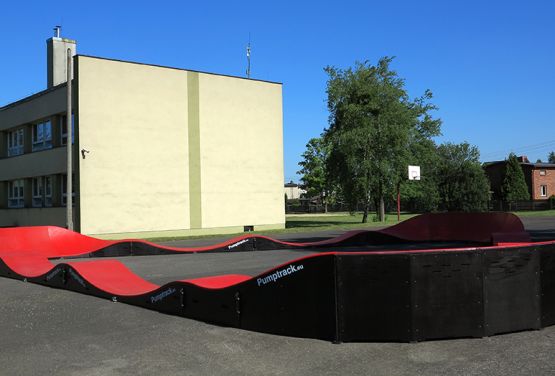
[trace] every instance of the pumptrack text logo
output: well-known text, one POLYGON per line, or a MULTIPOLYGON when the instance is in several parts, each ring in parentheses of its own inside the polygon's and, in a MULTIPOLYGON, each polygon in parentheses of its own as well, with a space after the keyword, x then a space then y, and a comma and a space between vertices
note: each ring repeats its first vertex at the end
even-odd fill
POLYGON ((152 304, 153 303, 160 301, 176 292, 176 289, 171 287, 166 290, 163 291, 158 294, 153 296, 150 299, 152 304))
POLYGON ((292 274, 305 268, 303 264, 295 266, 296 265, 290 265, 287 268, 276 271, 268 276, 264 277, 257 278, 257 282, 258 286, 266 285, 266 284, 271 282, 275 282, 279 279, 292 274))
POLYGON ((250 240, 248 239, 244 239, 240 241, 238 241, 238 242, 228 246, 229 251, 230 250, 241 245, 242 244, 246 243, 250 240))
POLYGON ((48 274, 47 273, 46 280, 49 281, 53 278, 58 274, 61 272, 61 268, 56 268, 48 274))
POLYGON ((71 269, 69 269, 69 273, 71 277, 77 281, 82 287, 86 288, 86 285, 83 279, 75 272, 71 269))

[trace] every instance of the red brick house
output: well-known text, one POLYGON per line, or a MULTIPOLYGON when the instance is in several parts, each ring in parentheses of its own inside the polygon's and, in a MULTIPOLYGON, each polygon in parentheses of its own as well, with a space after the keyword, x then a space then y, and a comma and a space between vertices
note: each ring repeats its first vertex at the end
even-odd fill
MULTIPOLYGON (((523 170, 527 186, 531 196, 530 199, 535 200, 546 200, 551 196, 555 195, 555 164, 545 163, 531 163, 525 155, 517 158, 523 170)), ((493 195, 492 199, 497 200, 501 199, 501 188, 505 174, 507 161, 495 161, 493 162, 486 162, 483 166, 490 182, 493 195)))

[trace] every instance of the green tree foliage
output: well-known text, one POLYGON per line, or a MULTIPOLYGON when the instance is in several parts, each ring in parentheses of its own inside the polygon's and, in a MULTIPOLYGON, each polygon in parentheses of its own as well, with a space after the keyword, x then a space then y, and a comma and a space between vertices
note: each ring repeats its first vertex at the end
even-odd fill
POLYGON ((479 150, 465 142, 460 144, 445 143, 437 147, 438 159, 438 164, 436 174, 441 208, 450 211, 462 211, 466 212, 479 211, 485 211, 488 209, 489 191, 490 188, 489 181, 479 161, 479 150))
POLYGON ((323 135, 330 146, 330 152, 327 161, 327 171, 339 186, 345 199, 354 208, 356 204, 362 203, 364 207, 363 223, 367 221, 370 204, 374 202, 380 207, 379 214, 380 221, 384 221, 384 198, 393 197, 402 181, 406 179, 407 165, 414 160, 412 152, 417 144, 428 141, 432 137, 440 134, 441 120, 432 118, 429 112, 437 108, 428 102, 433 96, 429 90, 421 97, 411 100, 404 87, 404 80, 398 76, 396 72, 390 69, 392 58, 384 57, 374 66, 367 62, 355 64, 355 67, 344 70, 333 67, 324 68, 328 75, 327 90, 329 115, 329 127, 323 135))
POLYGON ((332 190, 330 181, 326 175, 326 162, 329 152, 329 147, 325 142, 323 138, 311 138, 307 144, 305 152, 302 155, 303 160, 298 165, 302 168, 297 173, 301 175, 301 181, 307 191, 307 196, 312 197, 317 196, 321 198, 325 208, 326 213, 327 211, 327 206, 332 190))
POLYGON ((530 194, 525 179, 524 174, 517 157, 513 152, 508 157, 506 166, 505 175, 501 189, 502 196, 504 201, 509 203, 520 200, 530 200, 530 194))
POLYGON ((549 153, 548 158, 548 163, 555 164, 555 151, 553 151, 549 153))

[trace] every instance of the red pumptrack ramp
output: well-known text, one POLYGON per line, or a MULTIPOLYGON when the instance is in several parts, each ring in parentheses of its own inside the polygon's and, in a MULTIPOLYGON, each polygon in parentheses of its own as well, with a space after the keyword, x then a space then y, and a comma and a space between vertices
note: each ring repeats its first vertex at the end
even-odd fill
MULTIPOLYGON (((13 278, 83 293, 221 325, 277 334, 339 341, 382 340, 409 341, 491 335, 510 331, 532 329, 555 324, 555 241, 538 243, 516 242, 509 245, 419 250, 392 250, 344 253, 338 250, 301 257, 270 269, 256 276, 231 274, 179 280, 160 286, 139 277, 118 260, 100 260, 54 264, 47 258, 77 256, 130 241, 104 241, 52 227, 0 229, 0 276, 13 278)), ((516 216, 502 213, 474 214, 451 213, 421 216, 381 231, 355 233, 326 241, 326 245, 340 245, 361 234, 385 234, 399 239, 432 240, 462 240, 484 242, 504 236, 521 238, 525 228, 516 216)), ((289 243, 276 241, 276 244, 312 246, 324 243, 289 243)), ((223 244, 227 246, 248 237, 239 237, 223 244)), ((199 248, 179 249, 185 253, 199 248)))
POLYGON ((51 258, 85 256, 122 256, 128 254, 219 252, 289 248, 325 248, 355 245, 403 242, 459 241, 491 244, 494 240, 498 242, 509 242, 530 240, 519 218, 511 213, 439 213, 420 215, 385 229, 373 231, 363 230, 350 231, 338 237, 316 242, 286 242, 259 235, 248 235, 240 236, 212 246, 183 248, 161 246, 147 241, 134 239, 113 241, 98 239, 61 228, 52 226, 21 227, 0 229, 0 255, 33 255, 51 258))

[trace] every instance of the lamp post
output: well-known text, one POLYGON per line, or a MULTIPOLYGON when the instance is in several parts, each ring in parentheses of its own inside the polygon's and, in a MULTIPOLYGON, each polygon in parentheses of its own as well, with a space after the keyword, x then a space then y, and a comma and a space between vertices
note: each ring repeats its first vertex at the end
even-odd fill
POLYGON ((66 204, 67 226, 69 230, 73 231, 73 212, 72 208, 73 204, 72 195, 72 142, 73 135, 72 134, 72 51, 68 47, 67 52, 67 109, 66 116, 67 138, 66 147, 67 145, 67 171, 66 194, 66 204))

